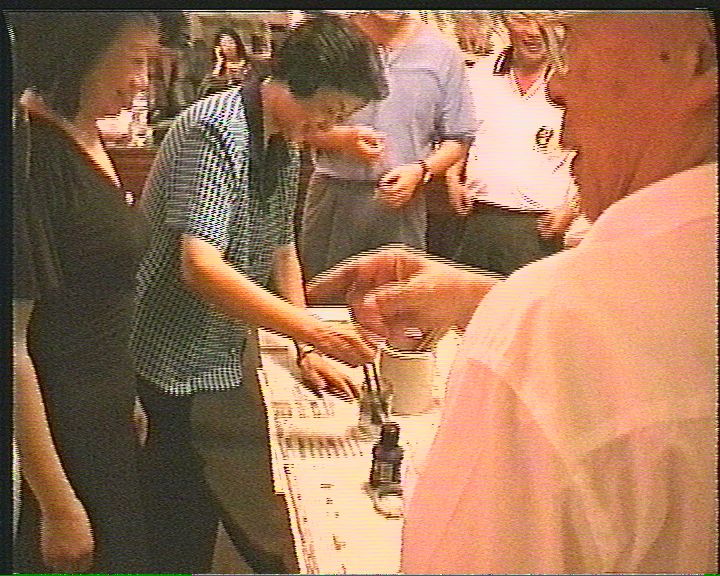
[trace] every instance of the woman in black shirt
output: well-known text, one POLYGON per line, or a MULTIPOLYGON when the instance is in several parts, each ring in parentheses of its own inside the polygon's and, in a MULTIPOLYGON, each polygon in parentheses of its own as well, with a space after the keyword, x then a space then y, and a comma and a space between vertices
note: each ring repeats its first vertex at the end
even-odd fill
POLYGON ((142 572, 147 565, 143 512, 136 462, 138 438, 133 425, 133 410, 136 394, 129 340, 134 304, 134 277, 144 245, 144 226, 134 206, 129 203, 101 141, 95 122, 101 116, 117 114, 142 86, 147 49, 157 43, 157 21, 147 13, 117 12, 37 12, 10 13, 16 88, 27 88, 18 102, 14 134, 14 308, 16 433, 22 477, 20 516, 14 556, 16 572, 142 572))

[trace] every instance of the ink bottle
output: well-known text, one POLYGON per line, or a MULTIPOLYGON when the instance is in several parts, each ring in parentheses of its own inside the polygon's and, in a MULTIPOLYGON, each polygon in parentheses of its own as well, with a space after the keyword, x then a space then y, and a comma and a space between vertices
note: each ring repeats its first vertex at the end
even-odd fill
POLYGON ((381 424, 380 439, 373 447, 373 457, 370 478, 370 486, 375 489, 379 489, 383 492, 390 491, 387 489, 400 489, 401 469, 403 454, 403 448, 399 446, 399 425, 393 421, 381 424))

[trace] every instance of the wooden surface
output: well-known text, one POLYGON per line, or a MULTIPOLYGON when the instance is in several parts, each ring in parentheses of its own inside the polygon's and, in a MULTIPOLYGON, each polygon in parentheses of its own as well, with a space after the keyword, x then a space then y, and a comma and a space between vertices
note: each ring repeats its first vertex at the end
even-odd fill
POLYGON ((154 147, 114 147, 108 146, 107 150, 117 170, 123 189, 132 192, 136 199, 140 197, 147 177, 158 149, 154 147))

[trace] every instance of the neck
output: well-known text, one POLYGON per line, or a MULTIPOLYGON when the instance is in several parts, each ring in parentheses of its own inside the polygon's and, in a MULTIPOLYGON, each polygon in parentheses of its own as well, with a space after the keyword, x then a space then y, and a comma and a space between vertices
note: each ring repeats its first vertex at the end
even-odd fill
POLYGON ((51 109, 38 94, 28 90, 21 96, 20 103, 25 109, 34 114, 48 119, 62 128, 74 139, 84 146, 90 146, 99 142, 99 136, 93 115, 81 112, 72 120, 68 120, 62 117, 51 109))
POLYGON ((512 66, 516 73, 525 76, 529 76, 533 75, 538 76, 544 71, 547 65, 547 60, 533 61, 525 60, 521 58, 513 57, 512 66))
POLYGON ((355 22, 372 41, 381 46, 392 48, 396 48, 406 44, 418 26, 418 21, 412 18, 405 18, 399 22, 387 23, 370 15, 356 17, 355 22))
POLYGON ((674 139, 672 134, 664 130, 662 136, 654 139, 652 146, 645 147, 646 152, 638 162, 638 170, 629 187, 631 192, 642 188, 652 183, 700 165, 717 161, 717 137, 713 120, 699 123, 676 132, 682 135, 674 139))
POLYGON ((628 141, 626 145, 616 147, 612 153, 603 158, 594 158, 593 163, 604 167, 585 178, 585 183, 581 185, 581 202, 583 210, 591 220, 595 220, 609 205, 622 198, 653 183, 697 166, 717 161, 717 135, 715 131, 715 121, 704 118, 682 126, 665 126, 654 133, 648 133, 643 140, 628 141))

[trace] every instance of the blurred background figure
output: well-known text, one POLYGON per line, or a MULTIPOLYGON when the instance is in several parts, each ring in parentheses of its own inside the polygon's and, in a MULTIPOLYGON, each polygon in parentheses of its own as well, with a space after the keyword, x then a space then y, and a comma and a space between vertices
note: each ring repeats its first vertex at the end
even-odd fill
POLYGON ((541 236, 538 228, 540 218, 551 210, 565 204, 574 191, 569 169, 571 155, 559 146, 564 111, 547 97, 547 82, 553 70, 550 48, 558 44, 556 15, 546 11, 530 12, 505 12, 500 17, 508 31, 510 44, 495 58, 478 61, 468 72, 480 122, 480 126, 464 167, 460 162, 447 176, 452 205, 460 215, 468 214, 452 258, 457 262, 507 275, 528 263, 557 251, 562 247, 562 234, 541 236))
POLYGON ((493 21, 489 11, 468 11, 466 12, 459 12, 455 18, 454 27, 454 32, 459 44, 461 50, 469 54, 480 56, 484 56, 490 54, 493 49, 491 35, 493 28, 493 21))
POLYGON ((212 70, 203 79, 198 90, 198 99, 227 89, 231 87, 241 85, 249 74, 251 67, 245 47, 238 33, 230 27, 223 27, 215 34, 212 51, 212 70))
POLYGON ((162 45, 158 53, 151 60, 149 71, 149 93, 148 97, 149 121, 153 126, 152 143, 157 146, 162 140, 173 118, 196 100, 198 90, 207 66, 207 54, 202 52, 202 65, 199 69, 198 55, 202 48, 197 41, 191 42, 189 31, 189 22, 187 16, 179 11, 156 11, 159 20, 162 45))
POLYGON ((124 191, 98 132, 97 120, 130 105, 135 94, 146 89, 147 54, 158 47, 157 20, 148 12, 8 12, 13 34, 14 89, 20 96, 14 128, 14 267, 13 274, 14 324, 15 426, 22 478, 19 524, 14 547, 14 567, 18 573, 77 572, 123 573, 148 571, 143 491, 136 462, 140 441, 134 428, 135 378, 129 343, 135 304, 135 275, 146 240, 144 222, 124 191))
POLYGON ((452 11, 444 10, 419 10, 419 15, 422 21, 436 27, 439 31, 458 43, 459 48, 471 59, 491 53, 493 49, 491 36, 495 25, 491 12, 486 10, 456 10, 452 11))

